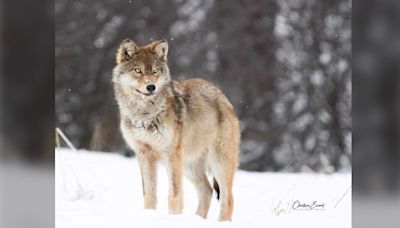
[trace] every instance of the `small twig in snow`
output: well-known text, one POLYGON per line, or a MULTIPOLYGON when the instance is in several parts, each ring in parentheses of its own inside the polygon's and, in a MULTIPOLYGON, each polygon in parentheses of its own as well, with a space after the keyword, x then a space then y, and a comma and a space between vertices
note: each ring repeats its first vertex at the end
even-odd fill
POLYGON ((349 191, 351 188, 351 184, 348 188, 338 201, 335 205, 334 208, 336 208, 340 202, 341 202, 344 197, 349 191))
POLYGON ((56 128, 56 131, 63 139, 72 150, 77 151, 73 144, 71 142, 65 135, 61 130, 62 129, 56 128))

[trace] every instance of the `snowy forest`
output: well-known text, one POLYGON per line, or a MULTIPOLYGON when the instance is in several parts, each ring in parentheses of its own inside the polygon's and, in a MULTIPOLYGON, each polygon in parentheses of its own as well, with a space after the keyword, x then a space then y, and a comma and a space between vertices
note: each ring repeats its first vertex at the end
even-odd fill
POLYGON ((177 80, 198 77, 208 80, 217 85, 232 102, 239 117, 241 126, 240 169, 254 171, 299 172, 349 172, 351 167, 351 0, 241 0, 237 1, 219 0, 91 0, 55 0, 56 33, 55 42, 55 81, 56 126, 63 130, 76 147, 97 151, 115 152, 130 156, 134 153, 126 147, 119 131, 118 111, 114 97, 111 81, 111 72, 115 64, 115 52, 121 41, 128 37, 141 45, 157 39, 167 39, 169 44, 169 64, 172 77, 177 80))

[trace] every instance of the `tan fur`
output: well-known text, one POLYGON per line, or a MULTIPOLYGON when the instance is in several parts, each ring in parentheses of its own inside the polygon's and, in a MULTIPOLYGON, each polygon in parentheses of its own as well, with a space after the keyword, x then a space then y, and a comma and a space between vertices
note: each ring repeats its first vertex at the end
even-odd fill
POLYGON ((194 184, 197 191, 199 202, 197 212, 200 217, 206 218, 210 205, 212 190, 206 174, 211 174, 218 183, 221 194, 221 205, 219 221, 231 220, 233 209, 233 198, 232 189, 234 174, 237 168, 238 147, 240 140, 239 122, 233 107, 220 90, 205 80, 197 79, 178 81, 171 80, 167 61, 168 45, 165 40, 157 41, 142 47, 137 46, 132 40, 124 40, 117 51, 117 64, 113 72, 113 79, 116 99, 119 106, 121 117, 121 129, 124 138, 128 144, 135 152, 139 161, 142 178, 144 201, 144 208, 156 208, 157 162, 161 158, 165 163, 167 168, 169 180, 169 194, 168 203, 170 213, 175 214, 181 213, 183 208, 183 174, 194 184), (157 89, 151 94, 147 93, 146 86, 150 84, 154 84, 157 89))

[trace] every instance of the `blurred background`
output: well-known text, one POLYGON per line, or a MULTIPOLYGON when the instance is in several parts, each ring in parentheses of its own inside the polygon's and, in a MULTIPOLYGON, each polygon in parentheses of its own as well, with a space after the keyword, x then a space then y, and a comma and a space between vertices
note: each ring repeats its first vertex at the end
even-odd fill
POLYGON ((123 38, 130 38, 140 45, 159 39, 167 39, 169 43, 169 65, 173 79, 183 79, 198 77, 208 80, 219 86, 232 102, 241 121, 242 139, 240 150, 240 168, 253 171, 311 172, 346 172, 351 170, 351 149, 352 145, 351 120, 351 1, 347 0, 243 0, 239 1, 195 0, 106 0, 100 1, 74 0, 55 0, 55 125, 63 130, 76 147, 98 151, 117 152, 130 157, 133 153, 126 146, 121 137, 119 130, 118 112, 111 84, 111 72, 115 64, 115 52, 123 38))

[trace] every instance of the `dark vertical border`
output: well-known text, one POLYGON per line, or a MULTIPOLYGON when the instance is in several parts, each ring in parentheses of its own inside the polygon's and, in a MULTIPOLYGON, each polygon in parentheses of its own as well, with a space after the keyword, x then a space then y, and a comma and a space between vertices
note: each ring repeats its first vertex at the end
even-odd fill
POLYGON ((1 77, 0 82, 0 114, 1 118, 0 125, 0 186, 1 216, 0 227, 50 227, 54 227, 54 74, 54 0, 35 1, 27 0, 13 0, 11 1, 1 1, 0 8, 1 25, 0 30, 1 77), (41 212, 36 216, 32 216, 34 212, 41 212))
POLYGON ((353 5, 353 38, 352 42, 353 48, 352 54, 353 60, 353 100, 352 104, 353 144, 353 227, 399 227, 400 221, 398 214, 400 210, 400 150, 399 146, 400 138, 400 33, 400 2, 396 0, 354 0, 353 5))

